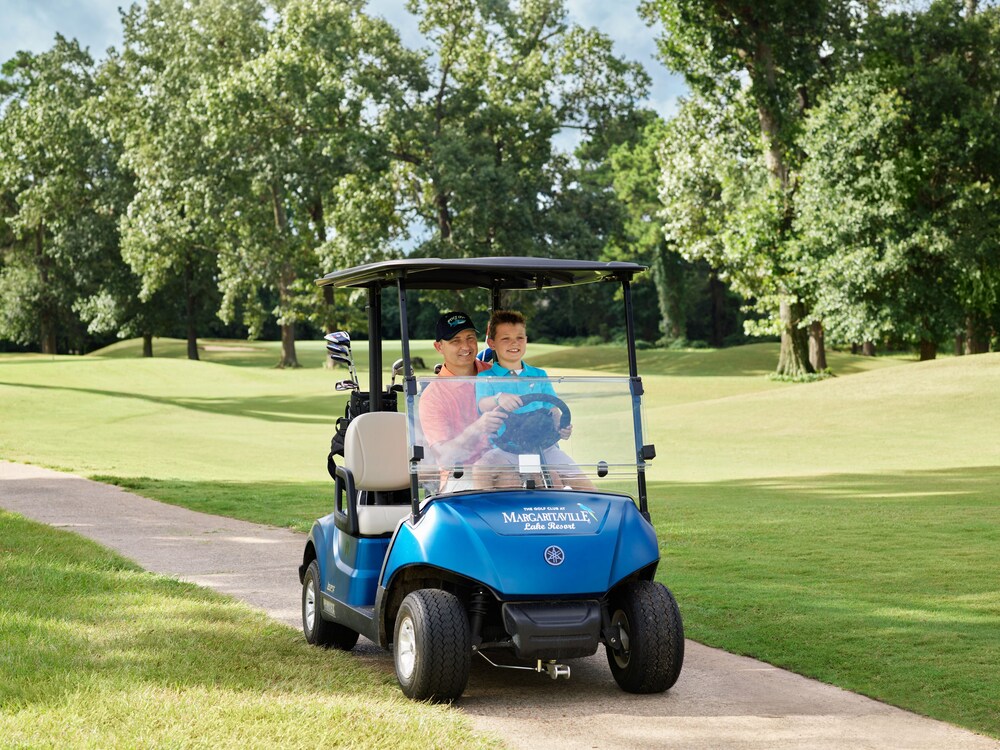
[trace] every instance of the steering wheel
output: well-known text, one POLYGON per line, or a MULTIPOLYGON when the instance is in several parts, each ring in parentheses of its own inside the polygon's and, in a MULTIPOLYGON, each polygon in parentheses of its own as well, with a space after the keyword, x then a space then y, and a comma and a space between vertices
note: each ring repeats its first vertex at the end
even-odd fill
POLYGON ((558 430, 555 426, 549 409, 536 409, 526 412, 511 412, 505 421, 505 429, 501 435, 494 437, 492 441, 495 446, 505 451, 516 454, 533 453, 540 453, 560 440, 559 431, 568 427, 571 423, 571 411, 564 401, 551 394, 535 393, 521 397, 522 406, 536 402, 548 403, 560 409, 561 415, 558 430))

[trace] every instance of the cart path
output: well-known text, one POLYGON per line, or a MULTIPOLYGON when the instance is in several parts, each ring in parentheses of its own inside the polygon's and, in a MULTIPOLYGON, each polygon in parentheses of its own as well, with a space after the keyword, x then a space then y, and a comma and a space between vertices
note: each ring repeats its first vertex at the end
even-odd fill
MULTIPOLYGON (((572 679, 556 681, 532 672, 495 669, 476 659, 467 691, 458 705, 478 729, 498 735, 512 748, 664 748, 817 749, 1000 750, 1000 742, 892 707, 759 662, 687 641, 684 669, 676 686, 663 695, 639 696, 622 693, 611 677, 602 648, 593 658, 571 661, 572 679)), ((205 586, 240 599, 293 628, 300 628, 300 587, 297 577, 305 536, 299 533, 196 512, 139 497, 121 489, 47 469, 0 461, 0 507, 40 522, 79 533, 137 562, 147 570, 205 586)), ((363 639, 356 652, 376 668, 392 670, 390 655, 363 639)))

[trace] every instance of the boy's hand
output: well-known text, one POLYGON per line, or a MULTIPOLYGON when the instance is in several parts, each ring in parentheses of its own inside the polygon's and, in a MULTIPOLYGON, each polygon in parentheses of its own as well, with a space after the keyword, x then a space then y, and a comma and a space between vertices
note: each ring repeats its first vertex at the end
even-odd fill
POLYGON ((512 412, 524 405, 520 396, 519 395, 508 393, 500 393, 495 396, 496 406, 508 412, 512 412))
POLYGON ((554 425, 561 439, 565 440, 570 438, 573 428, 571 424, 564 428, 560 428, 560 423, 562 415, 562 411, 558 408, 554 408, 550 411, 551 417, 552 415, 554 425))

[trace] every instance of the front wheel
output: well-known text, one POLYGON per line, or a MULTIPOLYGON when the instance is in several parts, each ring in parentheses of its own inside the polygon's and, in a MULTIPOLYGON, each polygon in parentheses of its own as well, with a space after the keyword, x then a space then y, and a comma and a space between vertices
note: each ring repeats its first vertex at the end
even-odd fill
POLYGON ((665 691, 674 685, 681 671, 684 653, 684 637, 681 616, 676 602, 670 591, 664 585, 650 581, 637 581, 625 585, 611 602, 611 625, 620 633, 620 648, 615 649, 609 643, 606 647, 609 666, 616 681, 623 690, 633 693, 656 693, 665 691))
POLYGON ((347 651, 353 649, 359 638, 359 633, 343 625, 325 620, 321 617, 320 580, 318 561, 312 560, 303 581, 302 598, 302 615, 303 631, 308 644, 324 647, 332 647, 347 651))
POLYGON ((422 589, 410 593, 404 598, 397 615, 394 634, 393 657, 398 681, 404 694, 413 700, 451 701, 460 697, 466 686, 471 666, 471 637, 468 616, 460 600, 451 593, 434 589, 422 589))

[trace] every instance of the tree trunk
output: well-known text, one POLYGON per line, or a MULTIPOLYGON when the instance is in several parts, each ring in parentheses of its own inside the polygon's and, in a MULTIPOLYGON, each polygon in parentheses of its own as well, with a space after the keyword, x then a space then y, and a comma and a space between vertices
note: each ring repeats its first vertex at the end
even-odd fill
POLYGON ((435 201, 438 212, 438 223, 441 240, 447 242, 451 242, 452 229, 449 204, 448 196, 443 192, 437 194, 435 201))
POLYGON ((153 337, 151 333, 144 333, 142 336, 143 343, 142 354, 143 358, 153 358, 153 337))
POLYGON ((720 347, 724 344, 725 328, 725 297, 726 289, 724 283, 719 279, 717 271, 713 270, 710 275, 709 286, 711 305, 711 313, 712 333, 710 343, 713 347, 720 347))
POLYGON ((979 354, 989 352, 990 334, 990 327, 989 322, 984 319, 982 315, 974 314, 970 314, 966 316, 965 350, 965 354, 979 354))
POLYGON ((933 342, 922 338, 919 345, 920 357, 920 361, 934 360, 936 358, 937 344, 933 342))
POLYGON ((686 322, 683 305, 684 279, 684 266, 679 256, 669 250, 665 243, 661 243, 651 265, 652 278, 657 291, 657 298, 661 321, 660 327, 665 339, 672 340, 683 338, 686 333, 686 322))
POLYGON ((961 331, 955 334, 954 347, 954 352, 955 356, 963 356, 965 352, 965 335, 961 331))
POLYGON ((809 361, 815 372, 821 372, 828 369, 825 353, 825 335, 823 326, 820 321, 814 321, 810 324, 809 331, 809 361))
MULTIPOLYGON (((287 321, 281 324, 281 333, 282 351, 277 368, 296 368, 301 367, 296 356, 294 318, 287 320, 287 316, 292 309, 292 286, 296 277, 295 272, 290 263, 286 263, 283 267, 278 282, 279 304, 281 318, 287 321)), ((279 235, 283 237, 288 234, 288 227, 287 214, 278 187, 272 183, 271 188, 272 205, 275 225, 279 235)))
POLYGON ((781 133, 781 126, 778 114, 775 110, 777 99, 777 72, 772 49, 767 43, 759 42, 755 50, 753 64, 749 71, 752 81, 766 92, 765 97, 758 97, 757 113, 764 146, 765 165, 772 177, 779 183, 786 198, 789 184, 789 173, 782 146, 781 133))
POLYGON ((297 360, 295 342, 294 322, 281 325, 281 336, 282 350, 281 359, 278 364, 278 368, 297 368, 301 366, 297 360))
POLYGON ((876 350, 874 342, 870 341, 865 341, 862 345, 862 355, 872 357, 876 356, 876 350))
POLYGON ((197 325, 196 321, 197 305, 197 298, 194 292, 194 283, 193 261, 188 257, 186 264, 184 278, 184 287, 186 300, 187 350, 187 356, 189 360, 199 361, 199 357, 197 345, 197 325))
POLYGON ((44 238, 45 230, 44 225, 40 224, 36 227, 34 238, 36 261, 42 289, 42 304, 39 313, 39 342, 42 354, 56 355, 57 351, 56 318, 48 301, 51 291, 49 287, 49 267, 51 260, 44 254, 44 238))
MULTIPOLYGON (((297 368, 301 366, 297 359, 295 343, 295 333, 294 320, 287 322, 281 323, 281 334, 282 350, 281 357, 277 365, 278 368, 297 368)), ((278 283, 279 299, 279 306, 282 311, 292 310, 291 287, 295 277, 291 269, 287 267, 282 273, 278 283)))
POLYGON ((40 344, 42 353, 53 355, 57 354, 57 339, 55 327, 51 314, 46 311, 42 311, 39 322, 40 328, 40 344))
POLYGON ((804 317, 804 305, 800 302, 791 302, 784 298, 780 302, 780 318, 782 323, 781 344, 777 374, 790 377, 796 377, 814 372, 809 360, 808 334, 800 325, 804 317))

